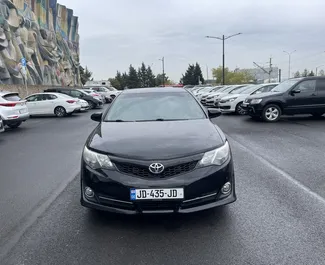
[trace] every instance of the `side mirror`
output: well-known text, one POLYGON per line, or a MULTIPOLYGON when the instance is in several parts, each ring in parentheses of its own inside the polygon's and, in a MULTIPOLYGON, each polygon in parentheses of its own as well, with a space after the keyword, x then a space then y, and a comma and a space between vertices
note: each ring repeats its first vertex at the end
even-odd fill
POLYGON ((94 121, 99 122, 101 122, 102 118, 102 113, 100 112, 96 113, 94 113, 91 115, 91 119, 94 121))
POLYGON ((219 117, 220 115, 221 117, 222 112, 218 109, 213 108, 209 108, 208 111, 208 115, 210 119, 219 117))
POLYGON ((296 94, 301 93, 301 90, 299 89, 294 89, 291 91, 292 95, 296 94))

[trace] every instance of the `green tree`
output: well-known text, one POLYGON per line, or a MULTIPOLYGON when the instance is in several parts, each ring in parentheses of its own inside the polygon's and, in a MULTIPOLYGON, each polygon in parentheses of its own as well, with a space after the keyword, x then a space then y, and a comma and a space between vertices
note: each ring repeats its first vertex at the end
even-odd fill
POLYGON ((189 64, 188 68, 185 73, 184 75, 183 73, 181 80, 180 78, 180 83, 182 83, 184 85, 197 85, 200 83, 204 84, 204 80, 200 65, 197 62, 194 66, 194 64, 189 64))
POLYGON ((127 82, 127 87, 130 88, 139 88, 140 86, 140 82, 137 71, 136 70, 132 65, 130 65, 129 70, 127 82))
POLYGON ((314 72, 312 71, 307 75, 310 76, 315 76, 314 72))
POLYGON ((148 82, 147 69, 144 63, 142 61, 142 64, 140 68, 138 70, 138 76, 140 84, 140 87, 146 87, 148 86, 148 82))
POLYGON ((298 71, 294 73, 294 76, 295 78, 299 78, 301 75, 299 71, 298 71))
POLYGON ((87 66, 84 68, 80 66, 80 76, 82 84, 85 85, 87 81, 91 80, 92 74, 93 73, 89 71, 87 67, 87 66))
POLYGON ((308 75, 308 70, 306 69, 305 68, 301 76, 302 77, 307 77, 308 75))
POLYGON ((125 72, 124 72, 121 77, 121 83, 120 81, 121 87, 122 91, 123 90, 128 87, 128 83, 129 77, 127 73, 125 72))
MULTIPOLYGON (((156 77, 156 86, 162 86, 163 84, 163 76, 162 74, 158 74, 156 77)), ((170 82, 168 75, 167 77, 165 73, 164 76, 164 84, 167 85, 171 85, 171 80, 170 82)))
POLYGON ((180 82, 184 85, 196 85, 197 79, 196 81, 194 76, 195 66, 191 64, 189 64, 188 68, 185 73, 186 74, 183 74, 181 79, 180 82))
POLYGON ((147 86, 150 87, 155 87, 156 85, 156 78, 152 71, 151 67, 149 65, 147 68, 147 86))
MULTIPOLYGON (((233 72, 229 71, 229 68, 225 68, 225 84, 231 85, 236 84, 246 84, 251 82, 254 81, 254 77, 247 72, 245 71, 239 71, 233 72)), ((219 68, 213 68, 212 70, 213 76, 216 80, 217 85, 222 83, 222 66, 217 67, 219 68)))
POLYGON ((325 76, 325 73, 323 69, 319 71, 318 75, 321 76, 325 76))
POLYGON ((197 81, 197 84, 204 84, 204 81, 206 80, 204 80, 200 65, 197 62, 194 69, 194 79, 198 80, 197 81))

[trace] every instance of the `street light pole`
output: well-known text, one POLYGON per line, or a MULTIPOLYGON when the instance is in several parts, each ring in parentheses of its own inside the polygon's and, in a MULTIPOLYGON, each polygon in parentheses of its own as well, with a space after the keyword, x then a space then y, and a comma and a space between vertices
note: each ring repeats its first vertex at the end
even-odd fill
POLYGON ((165 76, 164 61, 164 57, 161 58, 163 59, 158 59, 162 61, 162 73, 163 71, 162 78, 162 83, 164 87, 165 85, 165 76))
POLYGON ((283 51, 284 53, 288 54, 289 58, 289 62, 288 73, 288 79, 290 79, 291 73, 291 54, 297 51, 295 50, 291 52, 283 51))
POLYGON ((232 37, 242 34, 243 33, 238 33, 228 36, 222 35, 222 39, 221 37, 210 36, 206 36, 206 38, 210 38, 217 39, 222 41, 222 84, 225 85, 225 40, 226 40, 232 37))
POLYGON ((318 68, 323 66, 325 65, 320 65, 316 67, 316 70, 315 75, 318 76, 318 68))

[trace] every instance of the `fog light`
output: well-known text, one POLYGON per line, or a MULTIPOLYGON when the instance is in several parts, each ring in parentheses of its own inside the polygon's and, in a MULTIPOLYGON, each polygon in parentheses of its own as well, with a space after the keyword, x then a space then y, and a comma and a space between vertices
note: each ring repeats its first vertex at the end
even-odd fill
POLYGON ((94 193, 92 189, 90 187, 86 187, 85 189, 85 193, 86 197, 91 198, 95 197, 94 196, 94 193))
POLYGON ((224 184, 221 190, 221 193, 225 195, 229 194, 231 191, 231 184, 232 183, 228 182, 224 184))

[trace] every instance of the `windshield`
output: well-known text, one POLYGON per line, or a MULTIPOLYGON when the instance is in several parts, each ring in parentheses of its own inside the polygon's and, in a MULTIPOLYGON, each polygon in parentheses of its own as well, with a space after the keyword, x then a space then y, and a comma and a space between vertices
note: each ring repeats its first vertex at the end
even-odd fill
POLYGON ((104 121, 144 121, 167 120, 184 120, 205 119, 206 115, 200 106, 193 97, 188 92, 168 93, 161 92, 157 93, 153 92, 147 93, 128 93, 122 94, 118 97, 116 99, 105 117, 104 121))
POLYGON ((250 85, 246 86, 241 86, 231 91, 230 94, 238 94, 253 86, 256 86, 254 85, 250 85))
POLYGON ((299 81, 303 78, 296 78, 294 79, 290 79, 283 82, 278 85, 271 90, 269 91, 274 92, 286 92, 288 90, 299 81))
POLYGON ((243 86, 239 86, 235 87, 234 86, 230 87, 224 91, 222 92, 227 93, 237 93, 237 91, 242 88, 243 88, 243 86))
POLYGON ((262 86, 263 85, 250 85, 245 87, 244 87, 237 92, 239 94, 249 94, 262 86))

